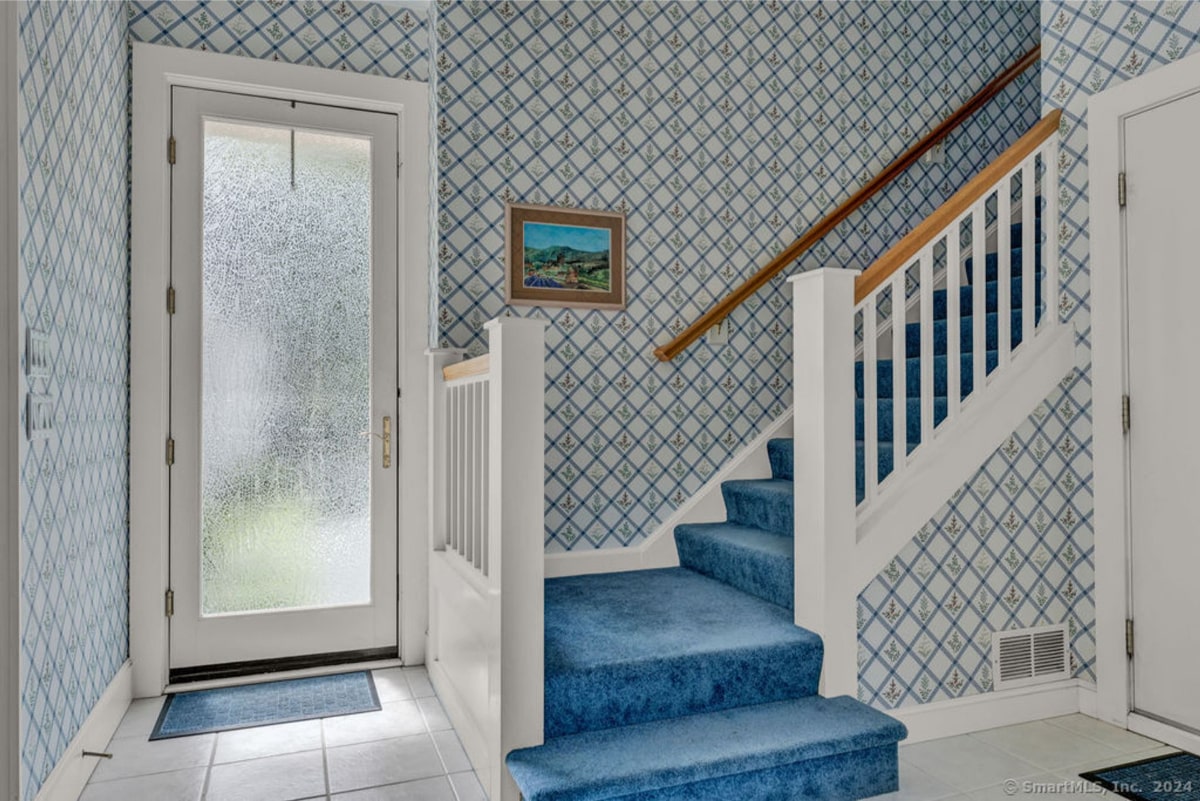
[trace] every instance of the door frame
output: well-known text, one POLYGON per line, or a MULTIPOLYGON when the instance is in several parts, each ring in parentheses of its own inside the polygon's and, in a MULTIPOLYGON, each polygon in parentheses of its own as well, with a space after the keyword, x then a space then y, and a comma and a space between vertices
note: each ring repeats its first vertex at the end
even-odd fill
POLYGON ((424 546, 427 533, 427 373, 424 356, 429 334, 430 261, 429 256, 429 87, 425 83, 140 43, 133 44, 133 74, 130 389, 130 645, 134 697, 160 696, 168 683, 168 624, 163 607, 169 578, 168 473, 164 452, 169 420, 169 329, 165 303, 169 267, 170 175, 166 157, 173 85, 391 112, 400 116, 399 281, 399 397, 397 458, 400 492, 399 575, 398 655, 405 664, 423 664, 427 613, 427 557, 424 546))
MULTIPOLYGON (((1088 104, 1089 187, 1099 189, 1089 194, 1093 400, 1093 522, 1095 546, 1095 599, 1097 638, 1097 713, 1101 719, 1193 751, 1200 750, 1200 737, 1131 712, 1132 671, 1125 650, 1125 620, 1131 616, 1129 472, 1129 454, 1121 420, 1121 396, 1128 391, 1125 282, 1126 266, 1124 217, 1118 204, 1117 176, 1124 168, 1123 119, 1200 90, 1200 55, 1193 55, 1092 96, 1088 104)), ((1132 421, 1136 426, 1136 405, 1132 421)))
POLYGON ((19 623, 19 501, 17 492, 19 473, 18 408, 19 376, 18 281, 19 259, 18 221, 19 193, 18 164, 18 75, 17 56, 20 46, 18 35, 18 4, 0 2, 0 183, 0 279, 4 284, 4 302, 0 308, 0 339, 5 345, 0 362, 0 466, 0 507, 3 511, 0 525, 0 568, 3 572, 0 595, 0 801, 17 801, 19 780, 19 661, 21 633, 19 623))

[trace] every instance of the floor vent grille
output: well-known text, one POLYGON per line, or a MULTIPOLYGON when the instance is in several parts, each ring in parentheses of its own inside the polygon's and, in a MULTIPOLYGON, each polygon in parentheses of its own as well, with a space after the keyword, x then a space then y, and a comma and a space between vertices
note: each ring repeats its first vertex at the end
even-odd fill
POLYGON ((1000 690, 1061 680, 1070 679, 1070 667, 1068 635, 1066 623, 1050 626, 993 632, 992 653, 994 689, 1000 690))

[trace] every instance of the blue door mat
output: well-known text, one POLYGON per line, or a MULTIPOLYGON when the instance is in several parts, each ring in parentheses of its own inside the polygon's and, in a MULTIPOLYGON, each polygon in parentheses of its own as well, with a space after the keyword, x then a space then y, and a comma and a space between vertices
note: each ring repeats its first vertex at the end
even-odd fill
POLYGON ((1080 777, 1099 784, 1103 788, 1133 801, 1200 801, 1200 757, 1186 752, 1180 752, 1082 773, 1080 777))
POLYGON ((150 738, 156 740, 381 710, 381 705, 371 674, 365 670, 351 673, 261 683, 168 695, 150 738))

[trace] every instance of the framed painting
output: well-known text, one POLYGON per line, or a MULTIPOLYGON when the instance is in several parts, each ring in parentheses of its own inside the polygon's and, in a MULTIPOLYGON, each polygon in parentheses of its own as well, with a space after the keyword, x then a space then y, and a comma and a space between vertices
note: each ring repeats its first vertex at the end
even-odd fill
POLYGON ((562 306, 603 309, 623 309, 625 305, 625 217, 622 213, 509 203, 506 207, 506 302, 519 305, 562 306))

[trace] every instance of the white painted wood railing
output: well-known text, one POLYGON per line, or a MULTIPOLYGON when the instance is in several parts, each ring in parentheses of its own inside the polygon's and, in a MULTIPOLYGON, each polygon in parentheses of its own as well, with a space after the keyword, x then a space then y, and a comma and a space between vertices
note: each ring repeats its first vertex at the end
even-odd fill
POLYGON ((490 351, 485 357, 461 363, 458 351, 430 351, 430 614, 426 663, 434 685, 487 792, 494 801, 517 801, 519 794, 503 763, 509 750, 543 743, 544 673, 544 322, 504 317, 487 323, 490 351))
POLYGON ((857 694, 857 596, 949 496, 1071 369, 1074 337, 1058 320, 1058 112, 1049 115, 864 273, 831 267, 793 276, 795 423, 795 623, 822 634, 825 642, 825 694, 857 694), (860 352, 864 496, 856 501, 856 343, 860 352), (987 337, 987 252, 997 252, 994 339, 987 337), (945 357, 945 409, 935 407, 935 333, 944 324, 944 342, 936 351, 945 357), (880 439, 880 376, 891 377, 891 435, 880 439), (908 327, 915 327, 919 375, 909 393, 908 327), (961 331, 960 288, 970 286, 972 323, 968 332, 961 331), (1020 294, 1014 297, 1011 251, 1020 244, 1020 294), (941 289, 946 293, 944 320, 935 320, 934 296, 941 289), (890 447, 893 457, 889 471, 880 471, 879 452, 890 447), (1019 345, 1013 347, 1012 315, 1020 307, 1019 345), (1021 243, 1012 243, 1010 222, 1021 222, 1021 243), (919 415, 913 423, 920 445, 909 443, 910 414, 919 415), (994 367, 987 365, 987 350, 996 350, 994 367), (971 276, 962 268, 967 254, 971 259, 971 276), (962 355, 970 355, 966 384, 962 355), (990 223, 995 223, 993 242, 987 242, 990 223))

